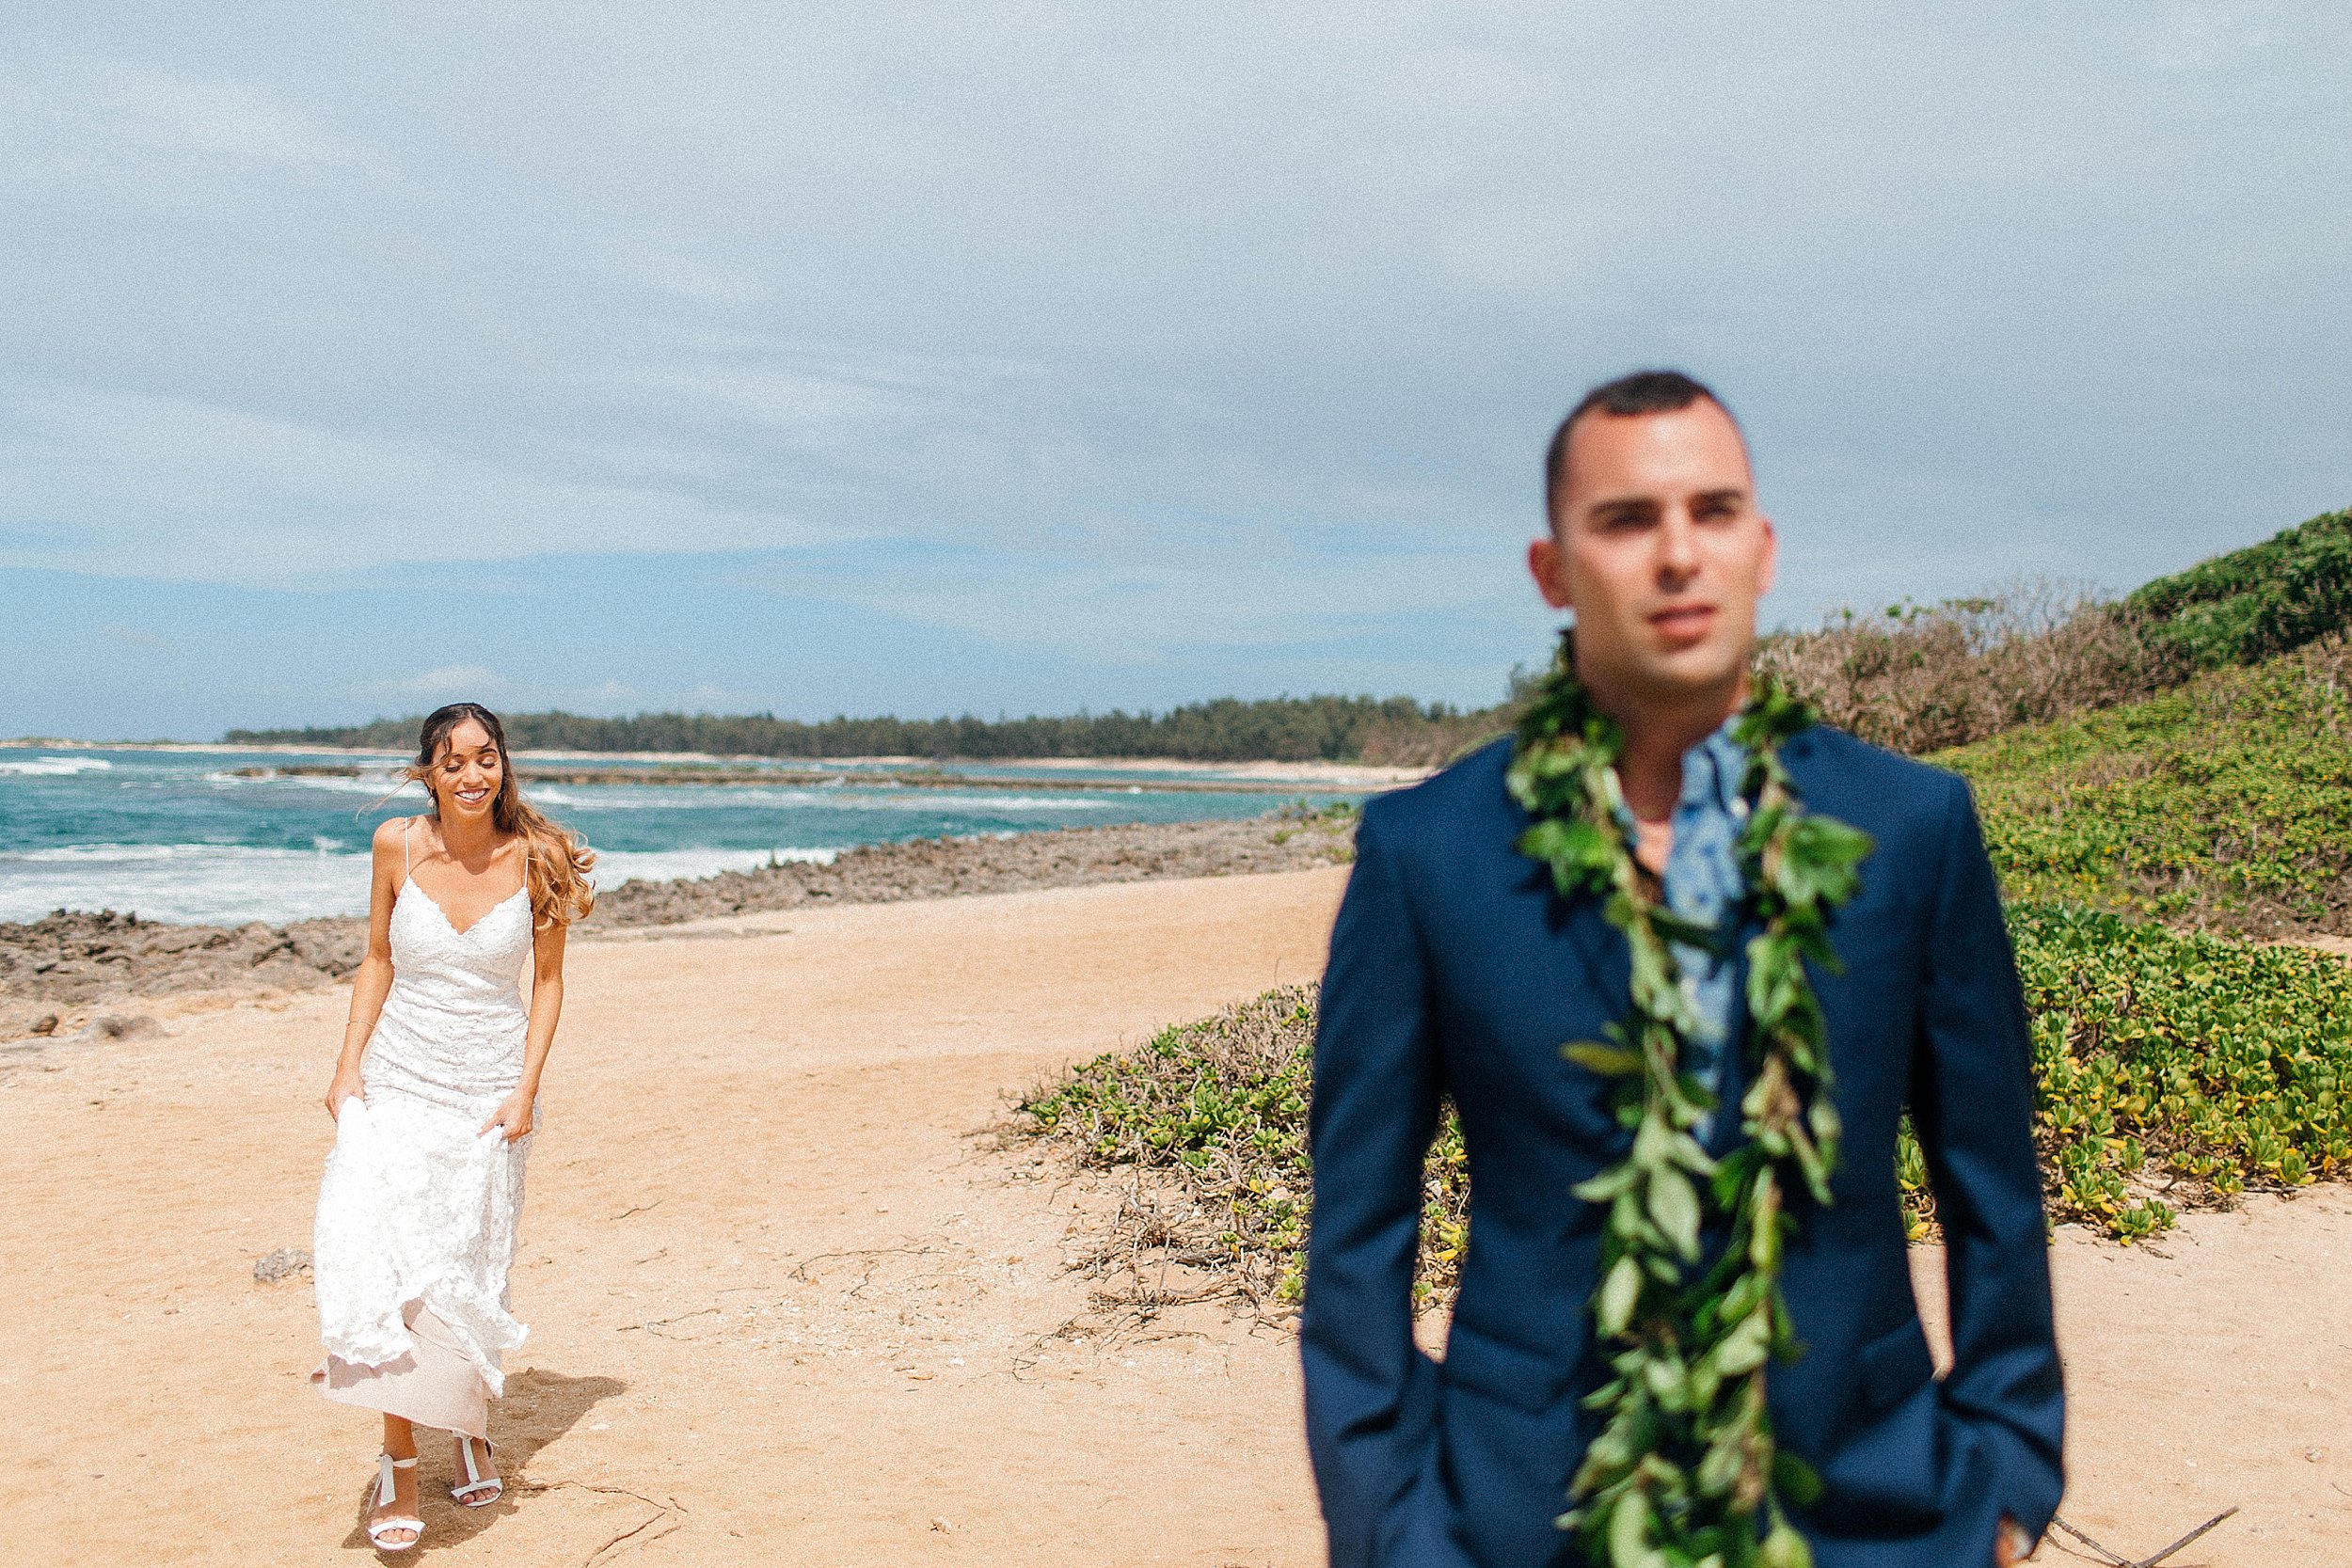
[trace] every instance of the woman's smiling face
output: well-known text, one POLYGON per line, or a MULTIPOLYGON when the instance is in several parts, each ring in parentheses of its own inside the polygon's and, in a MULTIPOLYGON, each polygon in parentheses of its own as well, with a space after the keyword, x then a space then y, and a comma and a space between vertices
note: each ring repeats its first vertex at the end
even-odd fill
POLYGON ((469 717, 452 728, 434 758, 429 784, 444 821, 486 819, 490 815, 503 781, 503 760, 484 725, 469 717))

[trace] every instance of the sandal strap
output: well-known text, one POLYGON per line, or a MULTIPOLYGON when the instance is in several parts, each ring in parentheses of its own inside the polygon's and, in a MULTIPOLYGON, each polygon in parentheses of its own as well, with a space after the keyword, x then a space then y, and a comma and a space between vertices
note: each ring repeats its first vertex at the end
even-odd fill
POLYGON ((379 1508, 389 1506, 393 1502, 396 1495, 393 1471, 403 1469, 415 1469, 417 1463, 415 1455, 404 1460, 396 1460, 388 1453, 379 1453, 377 1487, 373 1506, 379 1508))
MULTIPOLYGON (((465 1479, 464 1483, 452 1488, 453 1496, 472 1491, 483 1485, 497 1484, 501 1479, 495 1476, 485 1477, 475 1460, 473 1449, 475 1439, 463 1433, 457 1433, 457 1449, 465 1479)), ((486 1439, 481 1439, 486 1451, 495 1452, 486 1439)))

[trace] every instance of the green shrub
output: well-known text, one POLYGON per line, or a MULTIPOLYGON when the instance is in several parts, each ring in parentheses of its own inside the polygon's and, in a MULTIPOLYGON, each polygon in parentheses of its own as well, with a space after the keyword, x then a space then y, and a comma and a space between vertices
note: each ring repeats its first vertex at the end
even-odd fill
POLYGON ((2352 509, 2316 516, 2259 545, 2208 560, 2178 574, 2150 582, 2127 596, 2125 606, 2145 617, 2149 636, 2176 648, 2201 668, 2250 663, 2299 647, 2330 633, 2352 630, 2352 509))

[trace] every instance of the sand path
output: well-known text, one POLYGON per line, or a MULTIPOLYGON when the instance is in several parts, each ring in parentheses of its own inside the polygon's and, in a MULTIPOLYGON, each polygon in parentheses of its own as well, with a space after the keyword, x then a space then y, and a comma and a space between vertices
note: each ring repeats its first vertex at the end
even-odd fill
MULTIPOLYGON (((500 1507, 468 1514, 440 1500, 450 1456, 428 1445, 426 1562, 1302 1565, 1319 1560, 1319 1529, 1297 1433, 1297 1378, 1288 1338, 1203 1311, 1136 1333, 1105 1334, 1064 1259, 1092 1201, 971 1135, 1039 1074, 1318 968, 1341 870, 798 911, 580 946, 513 1294, 533 1329, 495 1424, 515 1485, 500 1507)), ((329 1124, 315 1101, 341 1023, 336 991, 167 1011, 167 1037, 24 1053, 0 1071, 0 1562, 365 1562, 359 1519, 374 1442, 366 1417, 319 1401, 303 1377, 317 1354, 308 1289, 253 1283, 254 1259, 306 1241, 329 1124)), ((2231 1502, 2247 1511, 2178 1562, 2273 1565, 2352 1560, 2352 1446, 2338 1429, 2352 1373, 2338 1295, 2352 1240, 2352 1203, 2341 1189, 2189 1220, 2156 1254, 2062 1236, 2057 1259, 2078 1419, 2072 1518, 2111 1544, 2146 1553, 2231 1502)))

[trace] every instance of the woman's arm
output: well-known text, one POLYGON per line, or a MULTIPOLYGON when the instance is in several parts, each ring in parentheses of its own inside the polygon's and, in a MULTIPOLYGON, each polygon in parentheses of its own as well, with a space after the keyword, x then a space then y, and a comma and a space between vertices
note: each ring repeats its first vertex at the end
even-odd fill
POLYGON ((533 979, 521 1077, 514 1093, 481 1131, 486 1134, 493 1127, 501 1127, 509 1143, 529 1134, 533 1128, 532 1111, 546 1060, 549 1053, 560 1018, 564 992, 563 967, 567 927, 557 921, 535 932, 533 979))
POLYGON ((403 861, 403 837, 412 820, 403 818, 382 823, 373 835, 369 935, 366 953, 356 974, 344 1038, 325 1104, 331 1117, 339 1116, 344 1099, 361 1097, 361 1065, 368 1043, 392 983, 393 974, 389 940, 389 919, 401 884, 394 868, 403 861))

